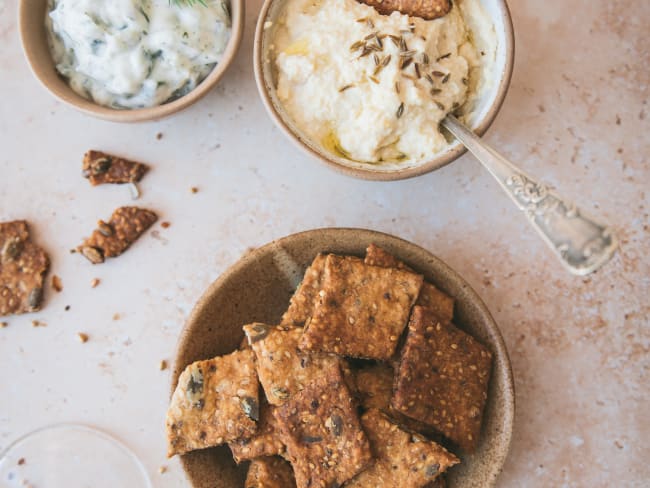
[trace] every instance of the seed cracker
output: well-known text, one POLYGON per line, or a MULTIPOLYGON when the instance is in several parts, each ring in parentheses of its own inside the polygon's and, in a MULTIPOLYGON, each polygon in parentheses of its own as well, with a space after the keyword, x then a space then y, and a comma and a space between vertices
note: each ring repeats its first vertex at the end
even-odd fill
POLYGON ((254 354, 250 351, 236 351, 228 355, 190 364, 180 376, 167 413, 168 457, 197 449, 206 448, 249 437, 256 433, 259 416, 259 388, 254 365, 254 354))
POLYGON ((362 260, 327 255, 322 281, 322 288, 319 293, 320 298, 315 307, 314 313, 302 337, 300 346, 303 350, 327 352, 353 357, 386 360, 393 355, 399 337, 406 325, 410 310, 416 299, 422 284, 422 276, 407 271, 366 265, 362 260))
POLYGON ((450 323, 444 323, 431 311, 423 307, 415 306, 412 314, 396 377, 392 407, 410 417, 432 426, 467 452, 473 451, 478 443, 484 406, 487 399, 487 391, 491 367, 492 355, 488 349, 473 338, 450 323))
POLYGON ((104 184, 119 184, 139 182, 149 169, 147 165, 122 158, 99 151, 91 150, 85 153, 82 165, 82 175, 89 180, 93 186, 104 184))
POLYGON ((403 14, 414 17, 419 17, 426 20, 433 20, 447 15, 451 9, 452 4, 451 0, 360 0, 364 3, 375 8, 381 14, 390 16, 392 12, 397 11, 403 14))
MULTIPOLYGON (((444 293, 428 282, 424 282, 415 305, 425 306, 436 312, 443 321, 451 321, 453 317, 454 305, 454 299, 444 293)), ((403 269, 410 271, 414 271, 404 263, 383 249, 371 243, 366 250, 365 263, 370 265, 403 269)))
POLYGON ((371 409, 363 415, 361 421, 370 441, 376 460, 370 468, 362 472, 352 480, 346 484, 346 488, 386 487, 419 488, 436 479, 440 474, 459 462, 458 458, 439 445, 422 437, 404 431, 387 417, 376 409, 371 409))
POLYGON ((280 439, 278 425, 273 412, 275 408, 263 399, 260 402, 260 408, 258 426, 258 430, 252 437, 232 442, 229 445, 236 463, 264 456, 271 456, 283 454, 286 448, 280 439))
POLYGON ((296 488, 296 483, 290 463, 279 457, 275 456, 273 457, 263 457, 253 460, 249 467, 245 484, 245 488, 296 488))
POLYGON ((114 211, 109 222, 98 221, 98 229, 93 231, 91 237, 87 239, 76 249, 94 264, 103 263, 106 257, 117 257, 129 248, 157 219, 157 215, 152 211, 136 207, 120 207, 114 211))
POLYGON ((23 220, 0 223, 0 316, 40 311, 42 303, 45 276, 49 268, 49 259, 45 251, 32 242, 30 238, 28 223, 23 220))
POLYGON ((259 378, 269 403, 273 405, 281 405, 309 384, 327 368, 339 368, 341 360, 335 356, 322 354, 308 354, 298 349, 299 340, 303 333, 303 329, 299 327, 271 326, 260 323, 255 323, 244 326, 244 330, 256 356, 256 365, 259 378))
POLYGON ((320 290, 321 280, 326 258, 326 254, 318 254, 306 271, 302 281, 291 299, 288 310, 284 313, 281 320, 281 324, 295 326, 304 326, 313 313, 314 306, 318 298, 318 293, 320 290))
POLYGON ((324 371, 307 386, 274 412, 279 423, 283 441, 287 447, 287 456, 293 467, 298 488, 340 486, 368 466, 373 461, 368 440, 360 424, 355 405, 339 370, 334 367, 324 371))

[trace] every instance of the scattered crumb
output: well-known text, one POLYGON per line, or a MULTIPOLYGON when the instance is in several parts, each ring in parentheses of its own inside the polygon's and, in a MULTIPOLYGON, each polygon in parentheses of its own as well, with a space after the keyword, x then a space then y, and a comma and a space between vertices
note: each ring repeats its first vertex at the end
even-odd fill
POLYGON ((94 278, 91 282, 91 288, 95 288, 100 284, 101 280, 98 278, 94 278))
POLYGON ((161 223, 161 227, 167 229, 165 228, 169 228, 171 224, 168 222, 166 221, 161 223))
POLYGON ((17 463, 19 465, 24 465, 26 463, 25 458, 20 458, 17 463))
POLYGON ((63 287, 61 279, 57 275, 53 275, 51 280, 52 288, 57 292, 61 292, 63 289, 63 287))
POLYGON ((160 474, 163 474, 167 472, 167 467, 165 466, 160 466, 158 470, 160 474))
POLYGON ((196 187, 192 187, 191 190, 192 193, 194 194, 198 193, 199 189, 196 187))
POLYGON ((32 320, 32 326, 35 327, 46 327, 47 325, 47 324, 38 320, 32 320))
POLYGON ((168 365, 166 360, 161 360, 159 365, 159 369, 162 371, 167 369, 168 365))
POLYGON ((64 310, 67 311, 69 311, 71 307, 70 305, 66 305, 64 310))
POLYGON ((159 140, 161 140, 163 138, 163 134, 162 132, 158 132, 156 135, 156 139, 159 140))
POLYGON ((88 341, 89 337, 87 334, 83 333, 79 332, 81 333, 77 333, 77 336, 79 340, 81 343, 85 343, 88 341))
POLYGON ((0 322, 0 328, 4 328, 8 327, 8 323, 3 321, 4 322, 0 322))
POLYGON ((71 254, 75 254, 77 252, 76 249, 70 249, 69 253, 71 254))
POLYGON ((118 319, 119 321, 121 317, 119 313, 115 313, 112 318, 112 320, 117 321, 118 319))
POLYGON ((624 152, 623 149, 624 148, 618 148, 617 152, 619 153, 617 154, 622 154, 624 152))
POLYGON ((540 104, 539 106, 538 104, 538 109, 541 113, 545 113, 546 111, 545 107, 544 106, 540 104))
POLYGON ((619 115, 617 115, 616 118, 616 125, 621 125, 621 119, 619 115))

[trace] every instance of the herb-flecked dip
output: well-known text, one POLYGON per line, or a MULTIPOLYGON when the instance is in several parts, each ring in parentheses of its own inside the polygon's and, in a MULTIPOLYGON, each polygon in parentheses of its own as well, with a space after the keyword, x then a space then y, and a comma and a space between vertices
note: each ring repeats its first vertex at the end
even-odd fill
POLYGON ((45 21, 50 48, 58 72, 66 78, 75 92, 103 106, 119 109, 133 109, 156 106, 172 101, 190 92, 209 74, 221 58, 231 34, 228 0, 206 0, 185 6, 169 0, 48 0, 48 7, 45 21))
POLYGON ((295 126, 324 151, 355 162, 402 166, 425 160, 446 147, 449 143, 439 131, 439 122, 449 113, 461 108, 465 114, 471 113, 477 99, 491 82, 490 65, 494 63, 496 44, 494 25, 477 0, 456 0, 447 16, 433 20, 426 20, 393 12, 390 16, 380 14, 373 8, 353 0, 287 0, 285 9, 272 27, 271 55, 277 75, 277 98, 295 126))

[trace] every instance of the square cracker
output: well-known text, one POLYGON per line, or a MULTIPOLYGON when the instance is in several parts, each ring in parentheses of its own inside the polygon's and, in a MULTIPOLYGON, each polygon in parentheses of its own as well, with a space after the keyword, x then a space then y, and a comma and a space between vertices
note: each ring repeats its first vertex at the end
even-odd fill
POLYGON ((274 412, 280 425, 283 440, 287 447, 287 456, 293 467, 298 488, 341 486, 345 482, 367 467, 372 459, 368 440, 360 424, 355 405, 348 391, 339 368, 334 367, 323 370, 317 378, 274 412))
POLYGON ((449 323, 441 322, 437 315, 423 307, 415 306, 412 314, 396 377, 394 393, 391 404, 396 410, 410 417, 433 427, 468 452, 474 451, 478 442, 491 368, 492 355, 488 349, 469 335, 449 323))
MULTIPOLYGON (((454 299, 444 293, 428 282, 424 282, 417 300, 416 305, 428 307, 437 313, 443 321, 451 321, 453 317, 454 305, 454 299)), ((389 253, 383 249, 371 243, 366 250, 365 263, 371 265, 385 267, 390 267, 412 271, 412 269, 389 253)))
POLYGON ((295 488, 296 484, 291 465, 283 459, 277 456, 271 457, 263 457, 253 460, 250 465, 248 471, 245 484, 245 488, 295 488))
POLYGON ((344 486, 348 488, 385 487, 420 488, 436 479, 440 474, 459 462, 458 458, 436 443, 402 430, 386 416, 376 409, 371 409, 362 416, 361 421, 370 441, 376 460, 368 469, 362 472, 344 486))
POLYGON ((204 361, 199 361, 188 365, 180 376, 167 413, 166 423, 168 442, 168 456, 185 453, 192 450, 206 448, 252 436, 257 430, 257 422, 259 418, 259 389, 254 362, 254 354, 249 351, 236 351, 231 354, 204 361))
POLYGON ((423 277, 407 271, 366 265, 361 260, 342 257, 334 255, 327 255, 322 281, 322 287, 319 293, 320 298, 315 307, 314 313, 301 339, 300 347, 305 350, 335 353, 344 356, 384 360, 389 359, 394 353, 399 337, 406 325, 410 310, 416 299, 422 284, 423 277))
POLYGON ((283 315, 281 321, 282 325, 298 326, 302 327, 312 315, 315 304, 318 298, 318 292, 320 291, 321 279, 325 264, 326 255, 319 253, 305 272, 303 279, 291 299, 288 310, 283 315))
POLYGON ((269 404, 265 401, 261 399, 258 426, 258 431, 251 437, 228 443, 234 459, 237 464, 243 461, 265 456, 272 456, 284 453, 285 447, 280 438, 278 424, 273 413, 274 407, 269 404))
POLYGON ((94 264, 103 263, 106 257, 117 257, 125 251, 157 220, 157 215, 152 211, 136 207, 120 207, 114 211, 109 222, 99 221, 97 229, 93 231, 91 237, 86 240, 76 249, 94 264))
POLYGON ((39 311, 42 303, 44 279, 49 267, 49 258, 43 250, 31 241, 27 221, 22 220, 0 223, 0 316, 39 311))
POLYGON ((273 405, 281 405, 320 375, 323 370, 329 367, 339 367, 340 359, 332 355, 305 353, 298 348, 298 344, 303 332, 302 327, 271 326, 260 323, 254 323, 243 327, 249 342, 256 356, 256 365, 259 379, 269 403, 273 405))

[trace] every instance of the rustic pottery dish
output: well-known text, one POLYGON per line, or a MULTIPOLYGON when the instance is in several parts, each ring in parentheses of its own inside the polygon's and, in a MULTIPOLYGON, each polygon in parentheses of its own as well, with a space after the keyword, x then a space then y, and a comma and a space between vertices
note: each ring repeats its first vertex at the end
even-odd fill
MULTIPOLYGON (((448 478, 450 488, 484 487, 494 486, 507 456, 512 433, 515 406, 513 379, 507 351, 498 328, 484 303, 463 279, 443 262, 427 251, 411 243, 389 235, 369 230, 340 228, 330 228, 307 231, 276 240, 245 255, 224 273, 208 288, 195 307, 181 334, 175 358, 170 394, 174 391, 179 375, 189 363, 233 352, 243 339, 242 325, 256 321, 278 322, 306 268, 319 251, 362 256, 368 244, 375 243, 405 262, 442 290, 456 299, 455 318, 456 324, 489 347, 495 355, 480 443, 475 454, 462 456, 462 464, 450 470, 448 478)), ((194 488, 232 488, 244 486, 246 466, 236 467, 227 445, 182 455, 181 463, 194 488)))
MULTIPOLYGON (((321 148, 321 146, 302 133, 284 109, 276 93, 277 75, 272 55, 274 26, 282 15, 288 0, 265 0, 257 24, 254 45, 254 64, 257 86, 264 104, 275 123, 292 141, 312 156, 331 167, 348 175, 360 178, 374 180, 397 180, 421 175, 439 168, 453 161, 466 152, 464 146, 452 138, 447 146, 428 160, 422 161, 396 168, 357 162, 338 156, 321 148)), ((480 3, 493 23, 496 36, 497 45, 493 73, 494 79, 481 97, 470 121, 471 127, 478 135, 483 135, 494 120, 504 100, 510 82, 514 59, 514 38, 512 22, 506 0, 481 0, 480 3)))
POLYGON ((230 0, 231 20, 231 35, 221 60, 210 73, 196 88, 185 95, 171 102, 148 108, 120 110, 101 106, 77 94, 57 72, 48 46, 45 22, 47 0, 20 0, 19 9, 19 29, 24 53, 34 75, 50 93, 60 100, 82 112, 99 118, 116 122, 138 122, 159 119, 177 112, 195 103, 209 92, 220 80, 235 57, 241 41, 244 27, 244 0, 230 0))

